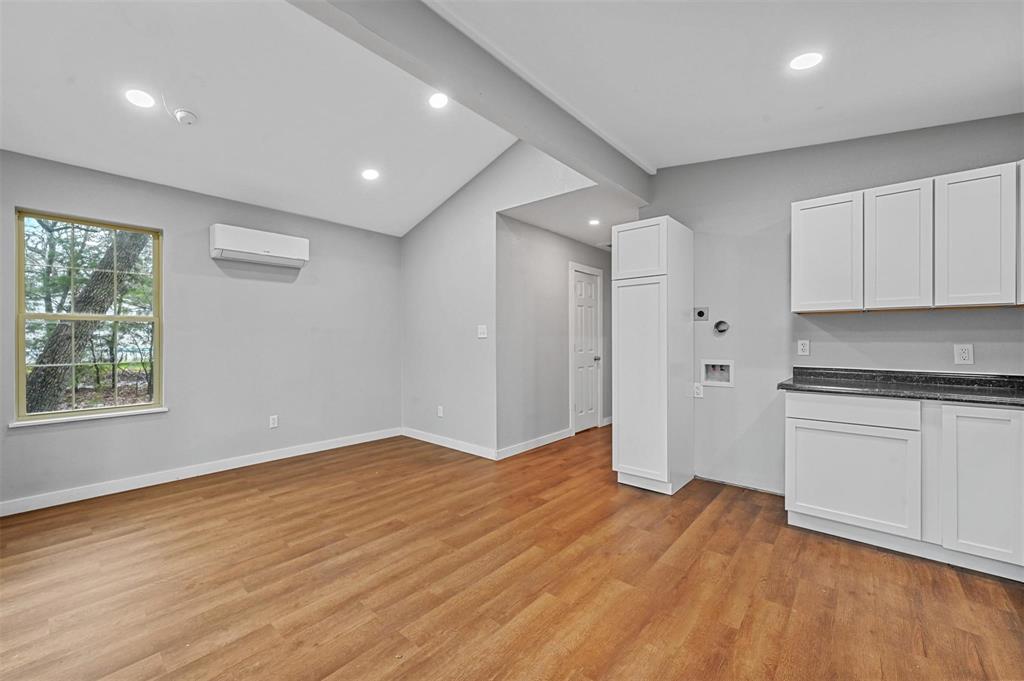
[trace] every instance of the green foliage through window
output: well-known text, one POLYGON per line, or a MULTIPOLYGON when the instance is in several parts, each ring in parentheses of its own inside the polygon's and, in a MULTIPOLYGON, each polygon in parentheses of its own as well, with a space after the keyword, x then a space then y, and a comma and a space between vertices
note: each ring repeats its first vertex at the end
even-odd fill
POLYGON ((53 216, 19 212, 21 272, 18 324, 21 345, 19 373, 19 418, 64 412, 159 404, 159 365, 159 255, 160 235, 157 231, 100 224, 53 216))

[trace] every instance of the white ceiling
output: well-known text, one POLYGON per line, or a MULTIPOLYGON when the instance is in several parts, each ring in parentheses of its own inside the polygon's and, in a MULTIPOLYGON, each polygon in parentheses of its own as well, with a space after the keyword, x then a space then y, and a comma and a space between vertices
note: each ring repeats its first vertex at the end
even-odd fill
POLYGON ((429 0, 431 6, 450 22, 648 171, 656 168, 1007 114, 1024 110, 1024 2, 794 2, 774 0, 751 2, 649 2, 631 1, 429 0), (787 67, 792 56, 812 50, 826 54, 821 67, 797 73, 787 67))
POLYGON ((404 234, 515 141, 511 135, 454 102, 441 111, 427 106, 431 88, 282 0, 255 2, 32 2, 0 1, 0 147, 10 150, 396 235, 404 234), (126 103, 123 91, 134 86, 157 95, 158 105, 147 111, 126 103), (184 106, 199 115, 199 123, 190 129, 178 125, 158 102, 162 94, 170 110, 184 106), (360 170, 370 166, 380 169, 381 179, 372 184, 360 179, 360 170))
POLYGON ((606 248, 610 240, 611 225, 637 220, 639 206, 636 199, 622 190, 596 185, 501 211, 505 215, 587 244, 606 248), (601 221, 599 226, 588 225, 591 218, 601 221))

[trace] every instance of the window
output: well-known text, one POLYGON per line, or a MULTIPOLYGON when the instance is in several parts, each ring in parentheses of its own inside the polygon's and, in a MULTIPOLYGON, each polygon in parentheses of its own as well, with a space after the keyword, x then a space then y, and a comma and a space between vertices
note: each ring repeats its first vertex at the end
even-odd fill
POLYGON ((17 419, 27 420, 158 407, 162 404, 160 343, 161 331, 160 231, 101 223, 61 216, 18 211, 18 261, 17 344, 18 348, 17 419))

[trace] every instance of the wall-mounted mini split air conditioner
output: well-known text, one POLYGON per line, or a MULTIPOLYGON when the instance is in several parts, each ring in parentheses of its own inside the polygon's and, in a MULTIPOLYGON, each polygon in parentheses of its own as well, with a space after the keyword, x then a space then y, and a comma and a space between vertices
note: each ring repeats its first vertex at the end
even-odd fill
POLYGON ((210 226, 210 256, 215 259, 240 261, 296 268, 302 268, 309 260, 309 239, 218 223, 210 226))

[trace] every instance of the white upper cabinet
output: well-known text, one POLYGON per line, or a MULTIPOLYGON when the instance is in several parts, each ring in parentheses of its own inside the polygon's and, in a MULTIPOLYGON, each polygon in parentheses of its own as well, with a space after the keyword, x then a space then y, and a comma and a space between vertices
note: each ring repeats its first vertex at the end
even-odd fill
POLYGON ((612 280, 664 275, 668 273, 668 229, 666 217, 659 217, 613 226, 612 231, 612 280))
POLYGON ((926 179, 867 190, 864 194, 864 292, 866 309, 882 309, 928 307, 933 306, 933 179, 926 179))
POLYGON ((1024 304, 1024 160, 856 192, 792 203, 791 230, 791 311, 809 312, 1024 304))
POLYGON ((1017 282, 1016 265, 1018 254, 1016 243, 1016 163, 1002 165, 950 174, 935 178, 935 306, 950 306, 1010 304, 1015 303, 1017 282))
POLYGON ((856 192, 792 203, 791 256, 792 270, 791 303, 793 312, 849 310, 863 309, 863 192, 856 192))

